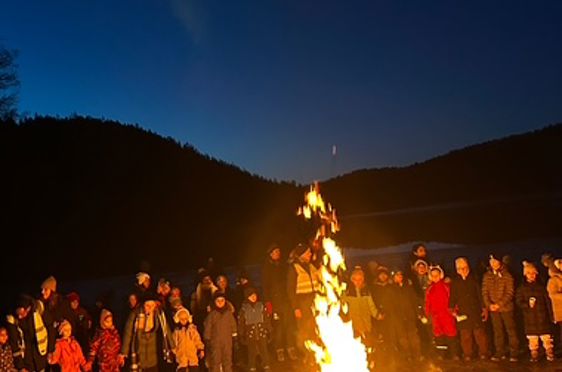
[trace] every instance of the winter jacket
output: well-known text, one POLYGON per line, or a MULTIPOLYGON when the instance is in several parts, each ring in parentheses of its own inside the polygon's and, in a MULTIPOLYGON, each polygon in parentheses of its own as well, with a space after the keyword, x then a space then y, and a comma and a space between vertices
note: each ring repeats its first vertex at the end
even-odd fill
POLYGON ((121 339, 116 328, 106 329, 98 328, 91 342, 90 347, 89 362, 94 362, 97 357, 100 372, 119 372, 120 368, 118 357, 121 349, 121 339))
POLYGON ((92 319, 87 310, 82 307, 80 307, 73 311, 75 318, 76 324, 76 328, 73 328, 73 333, 76 339, 79 343, 84 353, 87 353, 88 351, 89 340, 91 336, 90 330, 92 322, 92 319))
POLYGON ((386 283, 376 282, 371 291, 373 299, 378 311, 386 316, 388 314, 393 314, 393 294, 392 285, 386 283))
POLYGON ((351 286, 343 297, 343 299, 348 305, 348 313, 351 320, 354 332, 357 335, 367 335, 371 332, 373 319, 377 317, 378 311, 375 305, 370 291, 366 288, 358 288, 351 286))
POLYGON ((264 302, 269 302, 272 304, 274 312, 278 311, 278 309, 286 306, 288 298, 286 281, 287 279, 287 265, 280 261, 273 261, 269 258, 264 265, 262 271, 262 276, 263 298, 264 302))
POLYGON ((246 344, 250 341, 255 341, 268 340, 272 330, 270 318, 267 312, 266 308, 262 302, 250 303, 249 301, 245 301, 240 309, 238 317, 238 331, 241 341, 246 344))
POLYGON ((460 316, 465 316, 468 318, 456 324, 459 329, 473 329, 485 327, 482 319, 482 312, 485 307, 482 298, 482 293, 479 282, 474 275, 471 271, 465 280, 458 274, 451 280, 451 293, 449 307, 453 309, 456 314, 460 316))
POLYGON ((390 286, 391 311, 390 316, 391 322, 396 322, 400 323, 409 322, 415 322, 420 314, 421 316, 424 310, 420 307, 423 301, 419 301, 416 295, 413 285, 408 280, 402 286, 395 284, 390 286))
POLYGON ((7 329, 9 337, 9 342, 13 353, 15 366, 18 370, 25 369, 29 371, 37 371, 45 369, 47 365, 47 354, 53 352, 55 348, 55 331, 52 327, 52 321, 48 318, 48 314, 42 312, 42 305, 38 301, 39 306, 33 308, 27 317, 23 319, 16 319, 16 317, 9 315, 7 318, 7 329))
POLYGON ((154 317, 154 328, 147 332, 140 325, 140 316, 144 314, 139 310, 131 313, 125 327, 123 335, 123 342, 120 354, 127 355, 131 352, 136 352, 140 367, 144 369, 161 366, 164 366, 166 354, 173 350, 174 346, 174 341, 165 316, 159 309, 155 310, 154 317))
POLYGON ((562 272, 555 268, 550 268, 549 273, 550 279, 548 280, 547 287, 548 294, 550 298, 552 306, 553 311, 553 315, 554 321, 558 322, 562 322, 562 272))
POLYGON ((513 311, 514 307, 513 301, 515 289, 514 286, 514 280, 511 274, 503 267, 496 271, 491 269, 483 275, 482 294, 484 305, 489 309, 490 305, 495 304, 500 305, 499 312, 506 312, 513 311))
POLYGON ((73 337, 65 339, 58 339, 56 342, 55 351, 49 361, 50 364, 58 364, 61 368, 61 372, 80 372, 80 367, 84 367, 86 363, 85 359, 79 344, 73 337))
POLYGON ((452 337, 456 336, 457 332, 456 325, 456 320, 453 316, 449 308, 450 290, 449 284, 442 280, 431 284, 428 288, 426 294, 425 307, 426 313, 431 319, 434 337, 438 337, 443 336, 452 337))
POLYGON ((44 310, 47 315, 48 320, 52 322, 53 328, 55 329, 66 319, 71 325, 73 330, 77 330, 77 324, 78 318, 70 306, 70 304, 67 298, 58 293, 53 292, 48 300, 41 298, 40 300, 44 306, 44 310))
POLYGON ((523 310, 525 335, 537 335, 550 334, 552 331, 551 327, 552 311, 550 300, 547 292, 543 284, 538 281, 531 283, 524 281, 518 288, 516 294, 516 304, 523 310), (530 304, 531 298, 534 298, 534 307, 531 308, 530 304))
POLYGON ((12 350, 9 344, 4 344, 6 345, 0 345, 0 371, 5 372, 13 372, 17 371, 15 367, 14 362, 12 351, 12 350))
POLYGON ((176 363, 178 364, 178 368, 183 368, 197 366, 199 366, 198 351, 204 350, 204 346, 196 326, 191 324, 186 327, 179 327, 174 330, 173 336, 176 347, 176 363))
POLYGON ((232 337, 237 336, 237 325, 234 316, 230 310, 225 306, 223 309, 214 309, 210 312, 205 320, 204 333, 204 339, 211 344, 211 348, 217 345, 232 345, 232 337))

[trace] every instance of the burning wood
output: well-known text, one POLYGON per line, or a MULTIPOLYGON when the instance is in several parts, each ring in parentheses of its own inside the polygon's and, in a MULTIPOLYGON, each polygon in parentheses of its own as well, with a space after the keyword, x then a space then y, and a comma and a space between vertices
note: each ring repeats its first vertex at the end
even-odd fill
POLYGON ((316 239, 322 243, 323 253, 322 264, 320 268, 322 288, 316 295, 314 303, 314 309, 316 329, 320 342, 310 340, 306 341, 307 348, 312 351, 322 372, 331 372, 352 371, 357 372, 368 371, 367 351, 360 339, 354 337, 351 321, 343 321, 341 314, 347 314, 348 309, 341 299, 346 289, 346 284, 339 279, 346 269, 345 260, 341 250, 332 238, 340 229, 335 210, 330 205, 326 205, 319 192, 319 188, 316 183, 305 196, 305 205, 300 208, 297 213, 307 219, 317 218, 321 222, 316 234, 316 239))

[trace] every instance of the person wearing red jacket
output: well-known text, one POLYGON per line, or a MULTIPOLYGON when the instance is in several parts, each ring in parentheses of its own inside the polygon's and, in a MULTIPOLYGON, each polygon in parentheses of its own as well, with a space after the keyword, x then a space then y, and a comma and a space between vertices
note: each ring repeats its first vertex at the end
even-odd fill
POLYGON ((65 320, 60 324, 58 329, 60 337, 56 342, 55 351, 49 358, 48 362, 52 365, 57 364, 60 366, 62 372, 80 372, 82 370, 87 371, 88 367, 79 344, 72 335, 72 325, 67 321, 65 320))
MULTIPOLYGON (((458 360, 458 347, 456 339, 457 334, 456 321, 449 306, 450 294, 450 285, 444 279, 444 271, 438 266, 431 266, 429 272, 429 276, 431 283, 426 292, 425 311, 427 316, 431 319, 433 335, 434 336, 436 348, 443 351, 448 350, 450 355, 453 359, 458 360)), ((440 354, 439 359, 443 358, 440 354)))
POLYGON ((120 357, 121 343, 120 335, 114 325, 112 313, 106 309, 101 310, 100 322, 100 326, 96 331, 90 345, 90 352, 88 362, 88 367, 91 367, 95 360, 97 359, 100 372, 119 372, 121 367, 124 365, 124 359, 120 357))

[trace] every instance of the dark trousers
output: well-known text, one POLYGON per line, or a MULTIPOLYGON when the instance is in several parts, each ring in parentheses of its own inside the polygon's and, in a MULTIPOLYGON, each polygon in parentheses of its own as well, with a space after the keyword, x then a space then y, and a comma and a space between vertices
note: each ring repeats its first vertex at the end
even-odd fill
POLYGON ((216 342, 211 345, 210 352, 210 372, 221 372, 221 366, 222 368, 222 372, 232 372, 232 343, 224 342, 216 342))
POLYGON ((247 345, 248 351, 248 367, 249 371, 255 371, 257 367, 257 357, 259 356, 262 362, 262 366, 265 368, 270 366, 268 349, 267 342, 264 338, 260 340, 249 340, 247 345))
POLYGON ((505 356, 507 353, 506 349, 505 336, 504 332, 507 333, 509 346, 509 353, 511 357, 517 357, 519 353, 519 341, 517 335, 516 325, 514 319, 514 314, 512 310, 508 312, 492 312, 491 315, 494 337, 495 356, 500 357, 505 356))
POLYGON ((483 357, 488 356, 489 353, 488 340, 485 329, 481 327, 480 328, 476 328, 460 329, 460 341, 463 353, 465 357, 473 357, 473 348, 474 340, 478 348, 478 356, 483 357))
POLYGON ((415 319, 410 321, 402 319, 397 319, 392 321, 393 329, 393 339, 397 340, 400 351, 404 353, 406 357, 410 357, 419 358, 421 355, 421 344, 415 319))
POLYGON ((435 345, 438 355, 442 355, 444 356, 448 353, 450 357, 457 357, 459 352, 458 341, 456 337, 439 336, 434 338, 435 345))
POLYGON ((294 339, 294 334, 295 334, 293 318, 291 313, 287 306, 280 305, 280 306, 274 308, 274 313, 272 323, 272 342, 273 346, 276 350, 294 347, 295 340, 294 339))

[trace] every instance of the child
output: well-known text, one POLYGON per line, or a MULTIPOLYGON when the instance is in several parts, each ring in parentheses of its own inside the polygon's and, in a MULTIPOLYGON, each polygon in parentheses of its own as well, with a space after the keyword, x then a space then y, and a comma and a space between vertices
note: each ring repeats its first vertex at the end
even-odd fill
MULTIPOLYGON (((426 314, 431 320, 434 338, 436 347, 440 350, 447 349, 451 357, 455 360, 459 360, 458 351, 458 345, 456 339, 457 334, 456 321, 449 307, 450 295, 450 288, 449 283, 445 283, 443 270, 438 266, 431 266, 429 270, 429 278, 431 283, 427 290, 426 295, 425 308, 426 314)), ((438 356, 440 360, 443 356, 438 356)))
POLYGON ((204 338, 208 346, 210 346, 210 372, 220 372, 222 366, 222 372, 232 372, 232 358, 233 338, 237 336, 237 332, 236 321, 232 313, 226 305, 226 299, 223 293, 217 291, 213 297, 213 309, 207 316, 204 323, 204 338))
POLYGON ((264 371, 270 371, 267 342, 271 333, 271 324, 268 312, 263 303, 258 300, 257 292, 254 287, 249 287, 244 290, 245 300, 241 307, 238 318, 238 325, 241 337, 241 341, 248 347, 248 365, 249 371, 256 371, 256 359, 260 355, 264 371))
POLYGON ((117 330, 114 325, 112 313, 106 309, 101 310, 100 323, 100 327, 97 329, 90 346, 90 352, 88 364, 88 368, 89 370, 97 357, 98 360, 99 372, 119 372, 124 363, 124 359, 119 357, 121 346, 121 339, 117 330))
POLYGON ((525 332, 531 354, 531 361, 534 362, 538 361, 539 351, 539 337, 542 342, 546 355, 548 361, 553 361, 554 357, 553 342, 551 332, 552 309, 548 294, 545 288, 537 278, 538 274, 538 270, 534 264, 524 261, 523 264, 523 272, 525 280, 518 288, 516 292, 516 303, 523 310, 525 332))
POLYGON ((58 331, 61 338, 56 341, 55 350, 51 357, 48 360, 49 364, 59 364, 62 372, 80 372, 80 367, 87 371, 86 361, 79 344, 72 336, 72 326, 66 319, 58 326, 58 331))
POLYGON ((0 327, 0 371, 5 372, 13 372, 17 371, 14 365, 14 361, 11 347, 8 343, 8 333, 5 327, 0 327))
POLYGON ((174 316, 177 327, 174 331, 173 336, 176 347, 176 360, 178 372, 193 372, 199 370, 199 358, 204 358, 204 346, 196 326, 192 322, 192 316, 186 308, 180 307, 174 316))

